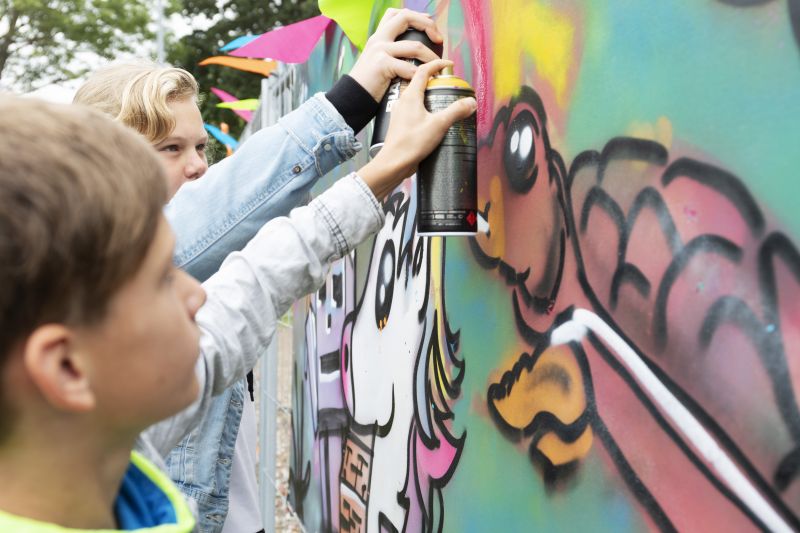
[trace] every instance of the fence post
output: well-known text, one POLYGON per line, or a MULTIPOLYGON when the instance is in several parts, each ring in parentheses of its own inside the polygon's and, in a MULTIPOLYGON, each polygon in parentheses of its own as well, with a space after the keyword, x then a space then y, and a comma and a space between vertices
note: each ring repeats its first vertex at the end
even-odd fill
POLYGON ((260 360, 261 392, 261 416, 259 460, 259 481, 261 490, 262 518, 266 532, 275 532, 276 465, 277 445, 277 406, 275 402, 278 397, 278 333, 280 326, 278 326, 265 354, 260 360))

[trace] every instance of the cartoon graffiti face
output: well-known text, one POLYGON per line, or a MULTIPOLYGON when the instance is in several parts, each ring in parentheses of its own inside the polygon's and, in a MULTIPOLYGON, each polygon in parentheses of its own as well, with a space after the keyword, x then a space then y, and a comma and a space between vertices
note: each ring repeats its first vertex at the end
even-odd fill
POLYGON ((402 203, 395 198, 397 212, 387 214, 386 224, 376 237, 372 253, 367 283, 354 319, 345 328, 342 351, 343 386, 348 408, 355 421, 360 424, 378 424, 380 432, 386 432, 396 424, 397 409, 404 404, 412 405, 410 394, 412 386, 413 364, 423 333, 420 327, 420 315, 426 304, 428 287, 420 273, 427 260, 427 251, 423 239, 412 235, 408 211, 415 210, 408 202, 402 203))
POLYGON ((565 173, 561 156, 550 147, 546 126, 546 116, 540 98, 531 88, 523 87, 519 95, 497 113, 492 129, 479 148, 479 207, 489 224, 489 234, 476 236, 473 251, 481 264, 497 267, 508 283, 514 286, 521 305, 541 313, 550 309, 556 292, 564 254, 564 233, 565 227, 561 186, 565 173), (524 246, 515 246, 510 238, 515 233, 529 235, 524 246))
POLYGON ((394 194, 389 200, 386 224, 375 238, 367 280, 360 303, 345 328, 342 343, 343 388, 348 408, 355 422, 360 425, 376 427, 376 434, 370 476, 378 482, 370 484, 367 517, 367 530, 378 530, 378 523, 390 522, 396 527, 402 526, 406 512, 397 501, 406 481, 409 433, 414 415, 414 385, 415 363, 426 334, 424 323, 428 298, 428 263, 427 240, 416 236, 414 232, 414 202, 408 198, 409 191, 394 194))
MULTIPOLYGON (((797 320, 777 318, 774 260, 780 255, 785 282, 780 292, 797 290, 790 278, 800 279, 800 253, 783 233, 770 230, 757 204, 739 178, 724 169, 672 150, 648 139, 613 137, 602 150, 582 152, 571 164, 569 174, 555 172, 556 186, 569 187, 567 196, 558 189, 550 204, 560 210, 568 196, 573 205, 564 215, 572 240, 558 274, 564 277, 553 320, 572 314, 572 308, 590 305, 606 314, 608 322, 596 319, 604 332, 624 331, 644 356, 618 342, 612 352, 595 342, 574 353, 576 362, 584 365, 585 394, 569 386, 572 401, 561 401, 547 415, 571 425, 572 440, 550 435, 537 425, 538 409, 556 396, 540 387, 556 375, 562 383, 580 383, 559 354, 560 368, 549 366, 554 348, 547 345, 551 337, 520 328, 521 335, 534 347, 534 355, 523 354, 488 392, 489 407, 500 427, 513 439, 534 435, 530 450, 533 460, 544 463, 545 480, 554 480, 590 451, 595 434, 607 451, 620 450, 614 466, 620 474, 638 476, 636 496, 654 520, 674 520, 678 530, 692 501, 676 504, 658 494, 678 493, 653 472, 681 472, 696 477, 694 495, 703 494, 704 515, 716 497, 714 515, 740 521, 714 486, 723 478, 764 524, 783 523, 777 511, 793 500, 768 489, 769 503, 760 500, 755 485, 786 490, 799 474, 797 437, 800 417, 784 343, 762 340, 783 334, 783 324, 796 324, 797 320), (675 466, 680 461, 698 461, 685 442, 700 450, 708 428, 730 453, 747 466, 747 477, 732 466, 710 474, 675 466), (624 388, 617 381, 621 368, 605 366, 610 356, 622 361, 622 351, 634 361, 647 356, 663 377, 642 379, 648 396, 631 394, 637 387, 624 388), (689 407, 669 416, 678 433, 658 431, 646 398, 666 389, 658 379, 668 380, 689 407), (625 443, 611 441, 612 434, 625 435, 625 443), (581 424, 587 419, 592 423, 591 431, 581 424), (658 499, 664 508, 648 506, 658 499), (769 425, 769 431, 751 431, 769 425)), ((507 242, 542 253, 541 236, 522 225, 508 226, 515 214, 492 217, 493 203, 527 187, 519 212, 531 218, 531 227, 547 231, 535 214, 541 204, 537 181, 523 187, 507 178, 510 193, 491 182, 488 187, 490 236, 476 239, 473 250, 481 265, 497 268, 513 288, 514 303, 525 303, 516 254, 508 252, 507 242), (490 246, 497 226, 504 230, 496 248, 490 246)), ((520 168, 509 164, 509 154, 519 153, 520 139, 529 135, 513 131, 522 96, 498 114, 487 146, 507 127, 502 170, 512 173, 520 168)), ((559 169, 560 157, 543 142, 552 169, 559 169)), ((707 462, 733 465, 722 451, 707 462)), ((664 395, 663 405, 680 403, 664 395)), ((540 313, 534 292, 531 309, 540 313)), ((491 152, 481 164, 492 165, 491 152)), ((528 166, 534 177, 538 162, 528 166)))

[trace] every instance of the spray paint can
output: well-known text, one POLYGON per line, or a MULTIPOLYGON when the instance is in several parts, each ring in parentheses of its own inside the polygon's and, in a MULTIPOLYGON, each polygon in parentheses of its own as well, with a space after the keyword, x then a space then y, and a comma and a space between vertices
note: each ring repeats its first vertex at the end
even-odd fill
MULTIPOLYGON (((378 111, 375 118, 372 139, 369 150, 370 157, 374 157, 380 150, 383 145, 390 121, 392 108, 408 85, 409 81, 399 77, 392 80, 386 93, 380 103, 378 111)), ((413 29, 409 29, 398 36, 395 41, 404 41, 404 40, 420 42, 430 49, 440 57, 442 54, 442 45, 434 43, 430 39, 425 32, 413 29)), ((414 58, 410 58, 405 60, 416 65, 421 65, 420 61, 414 58)))
MULTIPOLYGON (((475 235, 477 231, 477 148, 476 113, 459 121, 449 128, 440 145, 425 159, 421 162, 417 173, 418 233, 429 235, 475 235)), ((449 73, 431 78, 427 86, 425 96, 425 106, 431 113, 443 110, 458 99, 475 96, 474 89, 464 80, 449 73)))

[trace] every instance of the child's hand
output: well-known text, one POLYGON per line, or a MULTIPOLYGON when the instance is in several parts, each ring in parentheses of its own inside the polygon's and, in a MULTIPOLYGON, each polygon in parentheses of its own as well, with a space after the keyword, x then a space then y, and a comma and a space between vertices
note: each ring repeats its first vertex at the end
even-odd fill
POLYGON ((378 101, 382 99, 392 79, 399 77, 410 79, 418 67, 401 58, 415 58, 424 63, 437 59, 436 54, 421 43, 412 41, 394 41, 399 35, 411 27, 426 32, 429 38, 436 43, 441 43, 443 38, 429 15, 405 9, 401 10, 390 8, 386 12, 373 35, 369 38, 363 51, 349 74, 353 78, 378 101))
POLYGON ((424 95, 429 78, 454 63, 444 60, 435 60, 420 66, 409 84, 393 107, 389 129, 386 136, 385 144, 375 158, 362 168, 358 173, 377 197, 381 198, 414 172, 420 162, 436 148, 451 125, 457 121, 466 118, 476 111, 477 104, 474 98, 463 98, 451 104, 445 109, 435 113, 428 112, 424 106, 424 95))

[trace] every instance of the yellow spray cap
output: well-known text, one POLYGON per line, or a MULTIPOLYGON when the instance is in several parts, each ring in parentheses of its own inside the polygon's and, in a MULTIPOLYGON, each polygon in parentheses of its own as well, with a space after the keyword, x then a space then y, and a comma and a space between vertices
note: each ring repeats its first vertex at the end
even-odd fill
POLYGON ((441 74, 430 79, 427 85, 427 89, 436 88, 458 88, 472 90, 472 88, 468 82, 452 74, 441 74))

